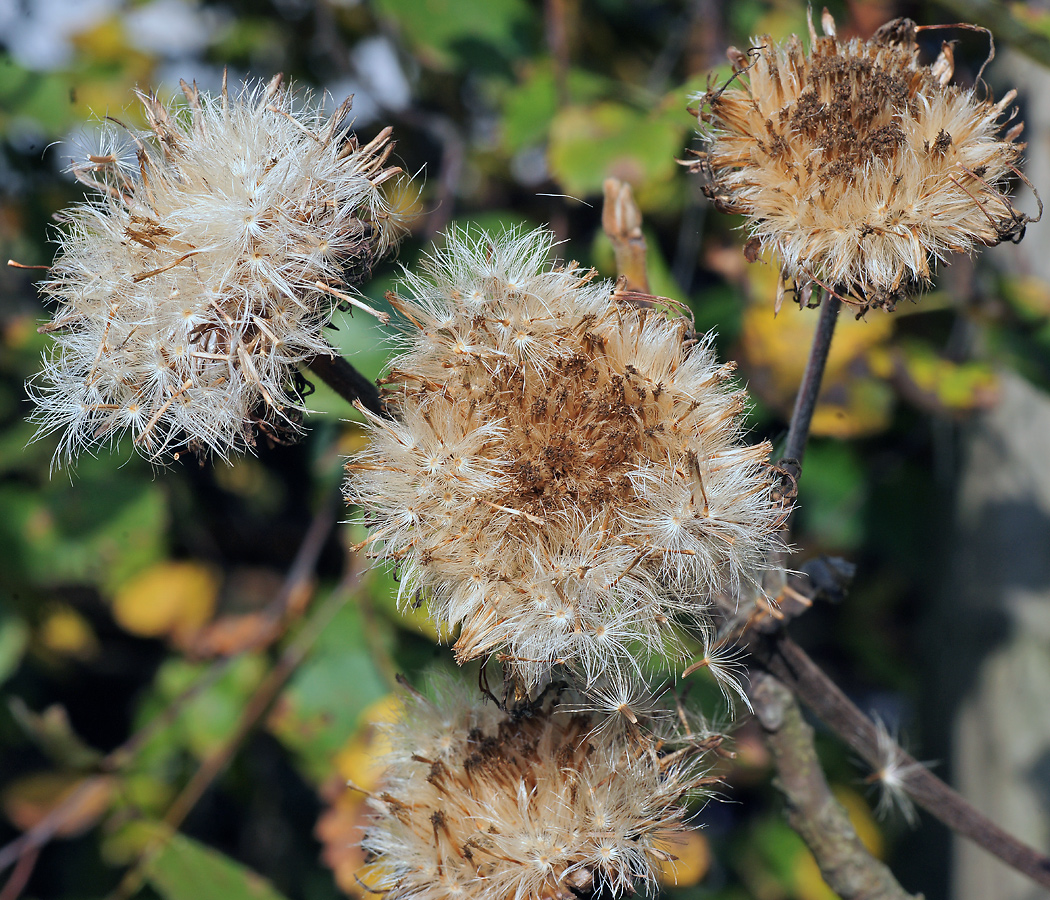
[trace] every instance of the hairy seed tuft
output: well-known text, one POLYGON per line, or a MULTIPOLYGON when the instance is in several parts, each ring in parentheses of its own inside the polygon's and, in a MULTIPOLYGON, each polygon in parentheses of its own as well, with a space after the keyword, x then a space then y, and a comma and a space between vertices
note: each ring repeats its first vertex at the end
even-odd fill
POLYGON ((949 84, 954 68, 951 45, 946 42, 933 65, 920 65, 915 23, 901 18, 882 27, 869 41, 838 39, 831 15, 824 14, 824 36, 817 37, 811 23, 811 48, 806 52, 797 36, 778 46, 768 36, 757 39, 748 56, 732 51, 736 73, 728 85, 699 96, 701 130, 708 147, 688 166, 706 177, 705 192, 720 210, 744 215, 751 237, 745 254, 753 262, 764 245, 774 250, 782 265, 778 307, 788 289, 803 303, 815 287, 833 291, 863 312, 871 308, 892 309, 898 300, 930 285, 933 266, 948 254, 1021 239, 1028 218, 1013 206, 1006 180, 1018 171, 1021 123, 999 136, 1004 117, 1017 92, 1011 90, 998 102, 979 99, 975 91, 949 84))
POLYGON ((408 275, 394 304, 411 324, 404 351, 385 380, 394 421, 372 420, 370 445, 349 463, 348 499, 372 514, 371 552, 400 566, 402 599, 425 594, 440 625, 460 629, 455 647, 459 662, 497 654, 527 691, 543 683, 552 665, 569 663, 588 681, 611 668, 634 667, 635 656, 675 649, 674 618, 703 618, 710 595, 754 577, 782 522, 783 509, 772 494, 767 444, 742 443, 744 394, 730 383, 732 366, 717 363, 708 337, 695 338, 685 319, 628 303, 592 272, 546 264, 553 238, 545 231, 490 236, 453 231, 420 275, 408 275))
POLYGON ((238 97, 206 95, 183 83, 186 105, 170 111, 152 95, 139 94, 150 126, 143 136, 130 136, 122 153, 119 130, 113 125, 105 138, 108 150, 73 168, 78 178, 92 189, 94 197, 64 214, 58 255, 42 290, 57 306, 52 322, 42 328, 56 340, 31 386, 40 433, 61 432, 58 464, 129 432, 138 451, 153 460, 164 460, 182 447, 222 455, 253 446, 257 430, 278 441, 298 434, 305 385, 297 367, 314 356, 333 353, 321 332, 338 303, 349 298, 337 288, 361 280, 398 234, 398 218, 384 199, 381 186, 400 171, 385 166, 391 147, 388 130, 364 147, 346 127, 349 100, 330 116, 295 99, 278 78, 246 86, 238 97))

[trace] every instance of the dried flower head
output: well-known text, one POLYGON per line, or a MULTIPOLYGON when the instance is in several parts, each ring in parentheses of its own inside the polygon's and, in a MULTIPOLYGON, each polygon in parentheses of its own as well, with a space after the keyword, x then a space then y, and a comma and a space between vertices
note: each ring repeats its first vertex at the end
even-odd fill
POLYGON ((461 629, 455 647, 459 662, 499 653, 526 689, 537 686, 556 662, 573 664, 589 679, 644 651, 659 653, 674 647, 673 616, 702 616, 710 594, 752 576, 775 541, 784 508, 772 497, 766 443, 748 446, 740 442, 745 395, 729 383, 732 365, 718 365, 707 338, 695 339, 686 320, 625 302, 610 282, 594 281, 594 272, 546 265, 553 237, 545 231, 490 236, 452 231, 443 251, 403 282, 407 296, 391 300, 412 324, 406 352, 394 361, 387 382, 395 421, 372 418, 370 445, 349 464, 348 500, 363 506, 373 519, 372 552, 399 564, 402 599, 426 595, 440 624, 461 629))
POLYGON ((745 253, 753 261, 764 245, 776 250, 782 270, 778 307, 790 283, 803 303, 815 285, 834 292, 863 311, 873 307, 892 309, 898 300, 929 285, 932 265, 949 254, 1021 239, 1028 217, 1014 209, 1005 181, 1015 168, 1023 145, 1017 143, 1022 123, 998 137, 1004 113, 1017 94, 1011 90, 998 103, 979 99, 974 90, 950 85, 954 67, 951 45, 946 42, 933 65, 919 64, 915 22, 900 18, 883 26, 869 41, 837 39, 833 18, 825 11, 821 38, 810 23, 811 45, 807 54, 797 36, 780 46, 763 36, 747 56, 731 50, 736 73, 730 84, 702 95, 699 117, 708 147, 689 167, 707 176, 705 191, 721 210, 744 215, 751 238, 745 253))
POLYGON ((398 900, 572 900, 575 896, 631 894, 640 884, 652 889, 658 861, 673 860, 674 838, 686 829, 686 799, 700 796, 714 779, 706 776, 705 751, 716 747, 719 740, 675 745, 671 740, 594 727, 596 715, 567 711, 557 690, 548 690, 536 704, 507 714, 492 703, 472 701, 458 688, 434 703, 418 695, 408 698, 403 718, 394 726, 388 768, 368 802, 374 811, 361 844, 372 863, 362 880, 370 891, 398 900))
POLYGON ((345 127, 349 99, 330 116, 308 105, 301 110, 278 76, 268 83, 247 84, 238 98, 206 95, 182 82, 186 106, 171 112, 153 96, 140 95, 151 130, 130 138, 136 151, 130 159, 119 151, 119 131, 111 128, 105 139, 108 148, 73 169, 97 194, 68 212, 59 235, 60 251, 41 290, 58 304, 53 320, 41 329, 57 339, 31 388, 41 433, 62 431, 56 462, 130 432, 140 453, 159 460, 181 445, 222 455, 253 444, 256 426, 273 436, 297 431, 304 388, 296 366, 316 355, 333 353, 321 334, 336 305, 351 299, 336 287, 360 279, 396 236, 397 221, 379 187, 400 171, 385 166, 391 147, 388 130, 363 147, 345 127))

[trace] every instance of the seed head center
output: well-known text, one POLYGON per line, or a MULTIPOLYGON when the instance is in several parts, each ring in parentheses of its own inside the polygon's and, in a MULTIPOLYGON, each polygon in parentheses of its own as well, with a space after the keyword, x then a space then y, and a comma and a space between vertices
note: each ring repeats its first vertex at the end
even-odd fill
POLYGON ((604 504, 630 501, 635 495, 629 472, 650 455, 648 444, 655 424, 659 422, 658 410, 644 379, 636 373, 614 371, 602 357, 578 355, 556 362, 553 371, 541 371, 531 366, 515 367, 502 375, 495 386, 508 428, 508 456, 514 486, 502 504, 538 513, 571 507, 586 514, 595 514, 604 504))

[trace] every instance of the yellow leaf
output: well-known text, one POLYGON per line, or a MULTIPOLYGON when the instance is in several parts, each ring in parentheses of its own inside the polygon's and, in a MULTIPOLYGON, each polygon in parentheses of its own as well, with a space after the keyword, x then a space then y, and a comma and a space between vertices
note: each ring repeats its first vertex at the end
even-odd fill
POLYGON ((39 638, 43 646, 51 652, 80 659, 92 659, 100 650, 99 643, 91 626, 80 614, 70 607, 62 606, 51 612, 40 626, 39 638))
POLYGON ((72 773, 40 772, 19 779, 6 788, 1 801, 5 815, 19 830, 28 831, 54 812, 54 835, 61 837, 72 837, 82 833, 94 825, 109 808, 117 782, 113 776, 93 776, 85 778, 72 773))
MULTIPOLYGON (((363 899, 374 895, 367 886, 380 880, 382 863, 367 863, 359 842, 369 814, 364 795, 352 788, 342 789, 328 800, 330 805, 317 822, 315 834, 323 845, 322 858, 331 869, 337 884, 345 894, 363 899)), ((335 756, 335 768, 339 775, 363 790, 373 790, 382 771, 381 759, 391 750, 383 725, 400 718, 403 700, 392 692, 375 701, 362 712, 357 732, 335 756)))
MULTIPOLYGON (((893 393, 872 370, 868 357, 884 362, 885 346, 895 326, 889 315, 874 314, 858 321, 847 308, 840 313, 826 366, 821 393, 812 424, 812 432, 817 435, 845 438, 877 432, 888 425, 893 399, 893 393)), ((778 315, 772 311, 779 271, 764 257, 746 269, 750 303, 743 316, 740 356, 751 390, 785 416, 790 413, 804 370, 818 319, 818 310, 800 309, 787 299, 778 315)))
POLYGON ((124 26, 120 18, 114 16, 100 20, 91 27, 73 35, 72 42, 79 52, 99 62, 122 62, 130 50, 124 26))
POLYGON ((811 428, 813 434, 841 439, 848 439, 876 433, 889 426, 894 400, 894 394, 891 388, 882 381, 872 378, 855 377, 828 383, 814 412, 811 428))
POLYGON ((815 859, 808 850, 804 850, 799 856, 794 870, 795 894, 796 900, 838 900, 838 896, 828 886, 824 880, 815 859))
POLYGON ((1050 316, 1050 284, 1038 277, 1030 275, 1007 279, 1003 286, 1004 295, 1018 310, 1028 318, 1035 319, 1041 319, 1050 316))
POLYGON ((13 349, 20 349, 28 344, 35 337, 38 321, 29 315, 14 315, 2 325, 2 342, 13 349))
MULTIPOLYGON (((881 858, 884 851, 884 841, 865 800, 853 790, 838 785, 833 790, 836 799, 845 807, 851 823, 865 848, 876 858, 881 858)), ((797 900, 837 900, 837 896, 827 885, 812 854, 808 850, 801 848, 795 868, 795 887, 797 900)))
POLYGON ((869 852, 877 858, 882 858, 885 850, 883 836, 876 822, 873 817, 868 804, 860 794, 849 788, 842 786, 837 786, 832 789, 836 799, 845 807, 851 822, 861 841, 869 852))
POLYGON ((338 448, 340 455, 352 456, 365 448, 369 443, 370 438, 365 430, 360 424, 348 421, 339 437, 338 448))
POLYGON ((335 768, 343 778, 366 790, 370 790, 375 784, 382 770, 381 760, 391 749, 384 730, 376 726, 394 722, 401 713, 402 701, 396 694, 388 694, 373 703, 362 712, 360 727, 357 732, 335 757, 335 768))
POLYGON ((160 637, 169 636, 183 639, 197 630, 212 617, 215 608, 220 584, 219 576, 211 567, 195 562, 176 562, 166 561, 152 566, 125 583, 118 592, 113 602, 114 619, 126 630, 133 634, 148 637, 160 637))
POLYGON ((657 879, 662 886, 688 887, 698 884, 705 876, 709 870, 711 862, 711 851, 706 837, 698 830, 694 829, 687 832, 674 842, 665 842, 658 848, 676 859, 666 861, 656 860, 655 865, 657 879))
POLYGON ((372 897, 378 892, 369 891, 369 887, 383 880, 383 862, 367 863, 360 842, 362 833, 367 824, 370 811, 362 795, 346 791, 320 817, 315 828, 315 835, 322 845, 321 859, 332 871, 335 882, 345 894, 362 899, 372 897))

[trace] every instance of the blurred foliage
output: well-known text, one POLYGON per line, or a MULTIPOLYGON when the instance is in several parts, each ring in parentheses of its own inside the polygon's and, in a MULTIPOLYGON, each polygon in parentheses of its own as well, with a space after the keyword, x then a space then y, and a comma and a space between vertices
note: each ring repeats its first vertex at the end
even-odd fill
MULTIPOLYGON (((324 527, 310 577, 287 580, 308 529, 330 517, 343 456, 361 443, 345 403, 322 384, 312 397, 311 434, 297 447, 261 447, 257 457, 201 467, 189 460, 157 472, 122 447, 67 472, 50 471, 53 440, 33 441, 24 386, 48 342, 34 330, 44 315, 27 270, 6 269, 0 273, 0 680, 9 702, 0 709, 0 844, 43 824, 51 835, 25 888, 31 897, 106 896, 130 869, 145 894, 172 900, 323 900, 363 892, 369 876, 354 842, 364 805, 346 779, 365 789, 375 782, 379 724, 393 713, 394 676, 451 664, 424 612, 398 609, 393 573, 368 571, 346 549, 363 537, 359 525, 324 527), (218 768, 177 833, 163 822, 191 776, 229 749, 232 760, 218 768), (282 671, 301 638, 308 652, 282 671), (238 730, 248 710, 258 728, 238 730)), ((397 202, 417 214, 398 261, 411 266, 449 222, 550 224, 574 259, 614 275, 612 249, 600 229, 601 186, 608 175, 631 182, 645 216, 652 290, 691 306, 699 328, 716 328, 719 351, 736 359, 754 397, 753 435, 781 441, 816 316, 789 303, 774 317, 775 266, 744 261, 739 221, 712 212, 676 160, 694 140, 689 98, 729 76, 724 50, 764 32, 779 37, 806 28, 802 0, 536 0, 272 0, 106 0, 82 8, 69 0, 0 15, 0 241, 4 256, 46 265, 50 215, 83 196, 67 174, 68 142, 90 144, 92 123, 109 114, 136 128, 135 86, 172 96, 180 76, 214 90, 228 66, 231 80, 283 70, 298 84, 355 96, 356 126, 365 139, 390 122, 403 169, 418 176, 397 202)), ((1050 285, 1030 275, 982 270, 956 259, 950 282, 893 315, 842 321, 832 352, 800 498, 798 560, 823 552, 846 554, 860 566, 856 588, 842 607, 816 609, 799 623, 804 641, 846 673, 845 687, 862 701, 877 695, 906 719, 918 651, 911 627, 938 574, 930 556, 944 527, 943 433, 996 399, 996 371, 1010 365, 1042 385, 1050 384, 1050 285)), ((725 792, 739 803, 711 805, 663 885, 677 898, 811 900, 829 896, 807 852, 779 814, 761 741, 744 725, 725 792)), ((861 776, 841 749, 825 753, 839 793, 869 845, 893 858, 896 825, 876 825, 855 786, 861 776)), ((372 319, 339 319, 331 340, 369 377, 378 376, 394 342, 372 319)), ((930 2, 831 3, 842 33, 867 33, 894 15, 949 22, 953 17, 930 2)), ((1050 36, 1048 14, 1036 3, 1014 2, 1001 9, 1017 33, 1050 36)), ((397 275, 387 262, 364 289, 376 306, 397 275)), ((967 44, 955 52, 961 78, 972 78, 983 56, 967 44)), ((918 887, 937 897, 936 865, 932 876, 918 887)))

